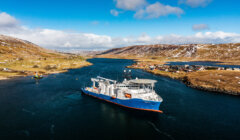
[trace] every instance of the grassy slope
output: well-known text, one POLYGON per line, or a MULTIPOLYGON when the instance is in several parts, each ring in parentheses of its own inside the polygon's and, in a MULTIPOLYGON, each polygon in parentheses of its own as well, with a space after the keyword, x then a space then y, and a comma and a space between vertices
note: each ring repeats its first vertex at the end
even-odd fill
POLYGON ((74 68, 78 68, 83 66, 90 65, 90 63, 86 62, 84 58, 80 56, 76 55, 64 54, 55 52, 50 50, 44 49, 34 44, 25 41, 10 37, 0 35, 0 70, 4 68, 7 68, 13 70, 13 72, 5 72, 1 71, 0 74, 0 79, 22 75, 29 75, 34 74, 32 73, 36 71, 45 74, 54 73, 66 71, 66 69, 74 68))
POLYGON ((205 71, 190 73, 188 75, 189 82, 191 83, 190 87, 191 86, 204 89, 209 89, 213 91, 216 91, 223 92, 236 95, 240 95, 240 72, 236 71, 221 71, 211 70, 209 71, 205 71))

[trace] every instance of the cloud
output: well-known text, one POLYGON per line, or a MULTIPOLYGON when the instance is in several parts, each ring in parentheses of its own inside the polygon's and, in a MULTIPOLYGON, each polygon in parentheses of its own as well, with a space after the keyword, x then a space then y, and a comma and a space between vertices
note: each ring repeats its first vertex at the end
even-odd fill
MULTIPOLYGON (((199 32, 193 35, 185 36, 172 34, 163 36, 160 35, 155 37, 148 36, 147 34, 143 34, 139 36, 115 37, 104 35, 99 35, 91 33, 68 32, 60 30, 46 29, 37 28, 37 29, 28 28, 24 26, 20 25, 18 21, 14 21, 18 24, 15 24, 9 28, 12 23, 6 24, 3 26, 1 26, 0 34, 4 34, 32 42, 46 48, 60 50, 72 50, 70 49, 79 50, 100 50, 118 47, 121 47, 133 45, 137 45, 160 44, 177 44, 200 43, 235 43, 240 42, 240 34, 232 33, 227 33, 222 31, 214 32, 199 32), (8 28, 8 30, 4 30, 4 28, 8 28)), ((9 15, 11 17, 15 19, 15 18, 9 15)))
POLYGON ((210 29, 208 25, 206 24, 196 24, 192 26, 192 29, 195 31, 199 31, 206 30, 210 29))
POLYGON ((17 25, 18 23, 16 19, 8 14, 4 12, 0 13, 0 28, 5 27, 12 27, 17 25))
POLYGON ((148 5, 145 9, 141 9, 136 12, 134 16, 134 17, 139 19, 146 18, 159 18, 161 16, 166 16, 171 14, 179 16, 185 12, 180 8, 178 7, 173 7, 168 5, 164 5, 158 2, 155 3, 150 5, 148 5))
POLYGON ((116 7, 120 9, 127 10, 129 10, 134 11, 139 9, 140 8, 141 8, 147 4, 146 0, 114 0, 116 3, 116 7))
POLYGON ((0 14, 0 31, 9 31, 15 29, 15 31, 21 30, 19 28, 19 22, 12 16, 4 12, 3 12, 1 13, 0 14))
POLYGON ((180 0, 179 3, 184 3, 194 8, 199 7, 204 7, 211 3, 213 1, 211 0, 180 0))
MULTIPOLYGON (((158 18, 162 16, 175 15, 179 16, 185 12, 180 8, 178 7, 174 7, 169 5, 165 5, 159 2, 153 3, 155 4, 150 4, 145 0, 114 0, 116 3, 116 7, 123 10, 128 11, 133 11, 135 12, 134 17, 138 19, 145 19, 158 18)), ((116 16, 120 13, 119 12, 115 10, 111 10, 111 14, 115 16, 116 16)))
POLYGON ((109 11, 111 12, 110 13, 114 16, 118 16, 119 14, 119 12, 117 10, 113 9, 109 11))
POLYGON ((96 48, 94 49, 108 48, 113 47, 111 43, 112 39, 110 36, 92 34, 90 33, 79 33, 67 32, 59 30, 45 29, 30 29, 26 28, 23 32, 17 33, 8 33, 7 35, 13 36, 22 39, 27 40, 44 47, 52 49, 74 48, 83 49, 87 49, 96 48))
POLYGON ((193 35, 187 36, 174 35, 164 36, 160 36, 161 39, 160 39, 158 43, 175 44, 191 44, 189 43, 198 44, 215 43, 215 44, 222 43, 236 43, 240 42, 240 34, 232 33, 226 33, 222 31, 217 31, 219 32, 199 32, 193 35))

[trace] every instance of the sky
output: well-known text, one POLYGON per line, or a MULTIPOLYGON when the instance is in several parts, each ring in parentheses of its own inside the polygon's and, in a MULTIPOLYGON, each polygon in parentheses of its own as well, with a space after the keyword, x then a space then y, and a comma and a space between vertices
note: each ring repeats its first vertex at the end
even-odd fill
POLYGON ((234 0, 86 0, 20 0, 0 0, 0 34, 7 35, 30 41, 43 47, 51 49, 62 50, 101 50, 118 47, 122 47, 132 45, 159 44, 177 44, 200 43, 233 43, 240 42, 240 11, 239 7, 240 1, 234 0))

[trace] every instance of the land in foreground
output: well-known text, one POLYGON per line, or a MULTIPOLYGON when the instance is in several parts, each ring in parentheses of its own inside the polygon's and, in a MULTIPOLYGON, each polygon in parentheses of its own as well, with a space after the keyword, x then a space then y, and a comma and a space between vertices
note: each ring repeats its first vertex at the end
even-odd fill
POLYGON ((84 57, 77 55, 60 53, 42 48, 30 42, 11 37, 0 35, 0 79, 5 79, 18 76, 22 76, 33 75, 34 71, 42 74, 46 74, 64 72, 68 69, 78 68, 89 65, 91 64, 85 60, 84 57))

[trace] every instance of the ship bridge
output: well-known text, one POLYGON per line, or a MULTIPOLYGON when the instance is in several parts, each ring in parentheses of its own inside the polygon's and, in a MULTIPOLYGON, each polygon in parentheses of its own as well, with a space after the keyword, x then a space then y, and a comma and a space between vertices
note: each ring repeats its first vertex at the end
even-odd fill
POLYGON ((154 84, 158 81, 155 80, 147 79, 135 79, 127 81, 130 83, 139 84, 154 84))
POLYGON ((139 90, 140 89, 146 89, 144 90, 149 89, 153 91, 154 86, 157 81, 156 80, 146 79, 140 79, 136 78, 136 79, 129 80, 128 83, 131 85, 137 86, 139 90))

